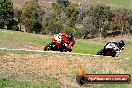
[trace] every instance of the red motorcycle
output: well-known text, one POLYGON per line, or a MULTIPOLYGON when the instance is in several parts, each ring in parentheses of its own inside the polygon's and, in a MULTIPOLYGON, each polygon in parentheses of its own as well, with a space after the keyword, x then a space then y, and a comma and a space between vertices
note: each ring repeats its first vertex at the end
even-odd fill
MULTIPOLYGON (((63 37, 63 41, 61 38, 58 37, 60 36, 54 35, 52 39, 52 42, 45 45, 47 46, 44 47, 44 51, 51 51, 49 50, 54 51, 66 52, 68 52, 66 51, 71 52, 71 49, 67 49, 67 47, 66 47, 69 43, 67 38, 65 37, 63 37), (56 40, 56 38, 57 38, 57 39, 56 40)), ((78 38, 73 38, 73 42, 74 41, 78 40, 78 38)))

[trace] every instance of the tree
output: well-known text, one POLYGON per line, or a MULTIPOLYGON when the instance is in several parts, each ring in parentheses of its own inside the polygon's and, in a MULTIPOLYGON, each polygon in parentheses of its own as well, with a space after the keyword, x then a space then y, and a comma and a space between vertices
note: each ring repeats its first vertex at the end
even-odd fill
POLYGON ((22 21, 21 16, 22 13, 20 9, 14 9, 14 17, 17 21, 19 25, 19 29, 21 32, 21 25, 22 21))
POLYGON ((76 29, 75 26, 76 19, 78 12, 76 7, 78 6, 75 4, 70 3, 66 6, 68 7, 65 7, 65 12, 64 10, 59 2, 57 4, 56 2, 53 6, 53 12, 48 16, 44 18, 43 19, 43 31, 50 33, 51 31, 51 33, 66 32, 70 32, 71 30, 74 31, 74 34, 76 29))
MULTIPOLYGON (((14 19, 13 18, 14 13, 13 10, 13 2, 12 4, 11 0, 0 0, 0 28, 4 28, 5 25, 7 25, 7 28, 10 29, 10 27, 9 28, 7 24, 10 24, 10 20, 14 19)), ((9 25, 11 26, 13 25, 9 25)))
POLYGON ((42 31, 45 35, 45 33, 47 34, 51 34, 54 33, 52 34, 60 32, 63 28, 63 24, 62 19, 64 17, 61 17, 62 9, 60 8, 62 8, 60 4, 58 3, 54 3, 53 5, 53 9, 52 13, 46 14, 44 16, 42 20, 43 31, 42 31))
POLYGON ((34 32, 39 33, 41 31, 42 27, 41 23, 42 21, 42 17, 44 13, 45 12, 41 10, 41 8, 38 3, 38 0, 32 0, 28 2, 23 6, 23 7, 21 11, 23 13, 21 15, 22 23, 25 25, 27 33, 28 32, 34 32))
POLYGON ((121 30, 121 35, 125 34, 129 34, 129 31, 131 23, 131 19, 132 15, 130 10, 124 9, 118 9, 114 11, 114 15, 115 14, 113 18, 112 19, 113 23, 116 24, 117 27, 120 32, 121 30))
POLYGON ((77 9, 79 13, 77 17, 77 23, 81 24, 83 20, 83 18, 87 15, 87 11, 89 7, 89 2, 90 4, 89 0, 82 0, 82 3, 79 2, 77 8, 77 9))
POLYGON ((59 20, 57 15, 55 14, 49 14, 49 16, 48 17, 44 17, 42 22, 43 24, 43 33, 52 34, 53 33, 54 34, 59 33, 62 29, 63 31, 63 25, 61 21, 62 20, 59 20))
POLYGON ((62 8, 64 8, 68 6, 69 2, 68 0, 57 0, 57 3, 61 5, 62 8))
POLYGON ((103 5, 97 5, 97 6, 93 8, 94 7, 90 8, 90 9, 88 14, 93 17, 93 21, 95 26, 98 30, 98 31, 100 34, 100 38, 102 38, 102 34, 106 26, 109 25, 109 23, 108 25, 110 18, 111 20, 112 14, 112 13, 110 9, 110 7, 103 5))
POLYGON ((75 4, 71 4, 70 2, 69 6, 68 6, 66 11, 67 21, 68 24, 66 24, 70 27, 74 27, 76 22, 78 13, 79 13, 76 7, 78 6, 75 4))
POLYGON ((95 35, 97 31, 93 23, 93 17, 91 16, 86 16, 85 18, 84 16, 83 23, 82 21, 84 28, 82 30, 83 36, 82 36, 84 39, 91 38, 95 37, 95 35))

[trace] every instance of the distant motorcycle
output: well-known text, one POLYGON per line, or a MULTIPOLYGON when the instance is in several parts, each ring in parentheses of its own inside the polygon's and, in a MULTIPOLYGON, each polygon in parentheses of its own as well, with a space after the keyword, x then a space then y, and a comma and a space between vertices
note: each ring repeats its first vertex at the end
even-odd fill
MULTIPOLYGON (((51 51, 49 50, 54 51, 67 52, 71 52, 71 49, 67 49, 66 47, 68 43, 63 42, 65 41, 69 41, 68 40, 66 37, 64 40, 58 41, 54 38, 56 37, 53 37, 52 40, 53 41, 45 45, 47 46, 44 47, 44 51, 51 51)), ((78 40, 78 38, 74 38, 74 41, 78 40)))
POLYGON ((99 50, 96 55, 100 55, 107 56, 117 57, 122 50, 124 49, 125 45, 124 41, 122 40, 118 42, 109 42, 105 45, 103 49, 99 50))

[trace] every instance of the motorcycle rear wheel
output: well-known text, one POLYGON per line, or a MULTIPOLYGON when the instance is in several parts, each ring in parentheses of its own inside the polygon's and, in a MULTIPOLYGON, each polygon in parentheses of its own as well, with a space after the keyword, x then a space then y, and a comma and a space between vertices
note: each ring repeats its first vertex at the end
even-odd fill
POLYGON ((112 53, 112 57, 116 57, 116 52, 114 50, 112 53))

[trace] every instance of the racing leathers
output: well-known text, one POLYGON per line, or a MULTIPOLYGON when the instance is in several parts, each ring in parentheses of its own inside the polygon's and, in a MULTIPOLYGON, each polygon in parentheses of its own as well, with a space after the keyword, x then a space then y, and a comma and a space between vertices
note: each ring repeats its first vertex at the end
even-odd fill
POLYGON ((116 42, 108 42, 104 47, 104 49, 110 49, 115 52, 116 52, 116 55, 114 56, 118 56, 121 51, 118 46, 118 43, 116 42))
POLYGON ((73 45, 74 47, 75 41, 74 39, 70 40, 68 39, 68 35, 65 33, 59 33, 54 36, 56 40, 57 41, 64 44, 62 45, 67 48, 66 49, 70 50, 68 51, 72 51, 72 49, 73 45))

